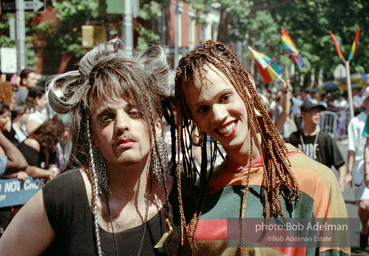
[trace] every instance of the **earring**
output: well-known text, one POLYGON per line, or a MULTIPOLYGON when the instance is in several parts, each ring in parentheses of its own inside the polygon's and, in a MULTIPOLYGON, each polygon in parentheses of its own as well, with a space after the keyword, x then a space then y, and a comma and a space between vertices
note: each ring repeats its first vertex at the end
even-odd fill
POLYGON ((155 144, 152 149, 151 159, 151 163, 152 175, 153 175, 160 181, 162 181, 161 168, 160 159, 162 163, 164 168, 164 173, 168 172, 170 166, 169 163, 168 153, 166 147, 166 145, 164 139, 165 138, 159 137, 156 138, 156 143, 158 150, 157 150, 155 144))
POLYGON ((93 157, 92 162, 93 160, 96 168, 96 172, 99 186, 101 192, 104 188, 105 191, 109 191, 108 180, 106 167, 105 160, 100 150, 101 149, 95 148, 93 150, 93 157))
POLYGON ((194 146, 201 146, 204 141, 205 137, 205 133, 203 132, 201 128, 199 128, 196 124, 191 131, 191 141, 194 146))

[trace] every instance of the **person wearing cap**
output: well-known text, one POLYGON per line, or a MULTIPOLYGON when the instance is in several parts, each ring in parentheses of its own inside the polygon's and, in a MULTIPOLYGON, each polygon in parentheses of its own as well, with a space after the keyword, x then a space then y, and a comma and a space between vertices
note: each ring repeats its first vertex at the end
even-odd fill
POLYGON ((301 129, 291 134, 288 140, 288 142, 301 150, 309 157, 325 165, 330 168, 333 166, 339 171, 339 185, 342 192, 345 190, 345 178, 346 172, 345 161, 335 141, 328 133, 321 131, 319 125, 321 118, 321 111, 327 110, 324 105, 315 103, 311 101, 305 101, 301 107, 301 114, 304 123, 301 129))
POLYGON ((360 246, 363 250, 368 246, 369 226, 368 227, 369 213, 369 167, 368 169, 369 161, 369 118, 367 118, 369 111, 369 87, 365 89, 364 97, 365 96, 364 102, 365 110, 353 118, 351 120, 348 127, 348 158, 347 162, 348 170, 348 177, 350 177, 355 188, 355 199, 358 204, 358 215, 361 223, 360 240, 360 246))

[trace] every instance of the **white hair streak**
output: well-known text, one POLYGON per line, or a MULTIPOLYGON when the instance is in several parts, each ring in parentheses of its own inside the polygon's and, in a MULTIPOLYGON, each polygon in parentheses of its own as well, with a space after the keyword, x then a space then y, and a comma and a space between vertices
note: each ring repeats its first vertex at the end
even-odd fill
POLYGON ((70 85, 78 80, 80 75, 78 71, 71 71, 66 73, 54 76, 48 80, 48 84, 47 91, 49 99, 50 104, 55 112, 63 114, 69 112, 71 108, 75 106, 76 102, 74 102, 70 99, 68 99, 64 96, 67 94, 66 90, 70 85), (61 80, 64 83, 60 83, 61 80))

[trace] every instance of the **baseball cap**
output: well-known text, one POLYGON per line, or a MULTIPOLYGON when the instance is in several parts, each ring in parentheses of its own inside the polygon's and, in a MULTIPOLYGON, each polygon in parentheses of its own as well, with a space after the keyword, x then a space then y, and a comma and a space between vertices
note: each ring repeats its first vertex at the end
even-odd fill
POLYGON ((326 108, 325 106, 321 104, 315 103, 309 100, 305 101, 301 106, 301 111, 303 111, 304 112, 317 107, 321 110, 323 111, 327 109, 326 108))
POLYGON ((364 95, 365 100, 368 96, 369 98, 369 87, 366 87, 364 95))

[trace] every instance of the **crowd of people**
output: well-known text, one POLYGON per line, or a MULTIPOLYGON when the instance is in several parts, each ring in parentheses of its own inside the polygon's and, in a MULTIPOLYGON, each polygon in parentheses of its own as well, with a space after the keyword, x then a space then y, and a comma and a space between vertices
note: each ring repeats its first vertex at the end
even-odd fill
MULTIPOLYGON (((288 110, 287 117, 280 132, 283 137, 286 141, 291 133, 301 128, 303 123, 301 113, 301 107, 304 102, 311 101, 316 104, 320 104, 325 107, 324 111, 333 112, 337 117, 336 123, 337 128, 334 132, 342 138, 347 138, 348 134, 348 124, 350 120, 350 114, 348 96, 346 91, 341 92, 338 90, 331 92, 326 92, 319 87, 315 87, 310 89, 303 88, 302 90, 290 92, 289 97, 290 106, 288 110)), ((258 87, 257 89, 259 93, 263 95, 268 99, 270 107, 270 115, 275 122, 286 108, 284 99, 286 98, 282 90, 277 90, 274 86, 270 89, 262 89, 258 87)), ((352 102, 355 116, 365 110, 365 87, 352 89, 352 102)))
MULTIPOLYGON (((15 87, 5 81, 1 86, 9 86, 8 99, 0 99, 0 172, 3 178, 17 178, 24 181, 28 176, 42 178, 48 181, 24 206, 16 208, 9 225, 0 239, 0 252, 7 255, 155 255, 350 255, 349 232, 342 232, 343 243, 323 243, 310 245, 288 242, 273 244, 266 240, 266 232, 254 233, 252 224, 241 221, 236 229, 236 243, 231 246, 229 219, 282 219, 348 219, 342 193, 353 170, 353 157, 349 159, 347 177, 344 160, 333 138, 319 129, 321 111, 331 109, 333 102, 323 100, 318 90, 293 94, 288 78, 281 91, 260 90, 233 52, 222 43, 211 40, 199 45, 180 60, 174 81, 170 80, 168 63, 162 47, 152 46, 133 57, 127 54, 120 38, 97 45, 79 61, 78 70, 54 76, 48 80, 46 86, 36 86, 35 71, 27 69, 21 72, 19 86, 15 87), (340 173, 338 182, 331 169, 333 165, 340 173), (165 144, 169 137, 164 133, 169 133, 171 147, 165 144), (170 90, 173 82, 175 91, 170 90)), ((361 230, 363 242, 368 230, 367 226, 361 230)), ((356 145, 352 145, 351 151, 357 152, 356 145)), ((358 100, 357 108, 364 106, 358 100)), ((346 107, 338 101, 337 107, 346 107)))
MULTIPOLYGON (((69 154, 64 154, 56 149, 67 149, 68 137, 63 136, 68 129, 69 123, 61 120, 60 116, 48 110, 48 103, 44 86, 37 85, 36 72, 30 68, 26 68, 20 72, 18 83, 13 81, 7 81, 6 76, 0 84, 0 135, 3 137, 0 149, 3 149, 1 156, 4 162, 1 166, 1 179, 8 179, 15 178, 23 182, 29 177, 38 178, 43 178, 48 181, 58 174, 67 160, 69 154), (6 151, 9 147, 10 145, 13 151, 6 151), (19 162, 16 169, 14 163, 19 162)), ((0 226, 1 234, 7 227, 9 223, 22 206, 20 205, 14 205, 11 207, 0 208, 0 226)))
MULTIPOLYGON (((329 167, 337 170, 339 174, 338 182, 342 193, 348 184, 353 187, 355 192, 355 200, 358 206, 358 216, 361 223, 359 245, 363 250, 368 246, 369 230, 368 222, 369 218, 369 170, 369 146, 369 128, 369 120, 367 117, 369 110, 369 87, 355 88, 352 93, 354 117, 350 119, 348 96, 346 91, 341 93, 335 92, 322 95, 321 89, 316 87, 310 90, 304 89, 290 97, 290 113, 283 125, 283 129, 279 129, 281 135, 285 141, 300 149, 307 156, 329 167), (320 128, 323 111, 330 111, 325 113, 334 113, 338 118, 335 120, 336 130, 329 126, 330 134, 320 128), (343 156, 336 142, 340 138, 347 138, 348 146, 348 151, 347 156, 343 156), (364 150, 366 150, 366 156, 367 160, 364 160, 364 150), (344 157, 347 157, 347 163, 344 157)), ((265 90, 261 92, 268 97, 275 110, 270 111, 271 115, 274 121, 281 114, 285 103, 281 104, 284 96, 281 91, 270 90, 270 91, 265 90)), ((333 121, 330 126, 334 125, 333 121)))

